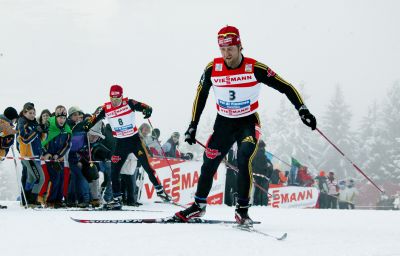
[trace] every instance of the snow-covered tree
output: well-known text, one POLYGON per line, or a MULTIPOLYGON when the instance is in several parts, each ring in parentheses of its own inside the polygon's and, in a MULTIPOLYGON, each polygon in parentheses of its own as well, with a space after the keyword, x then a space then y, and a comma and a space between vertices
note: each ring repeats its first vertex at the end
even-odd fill
MULTIPOLYGON (((318 142, 317 138, 310 128, 306 126, 302 123, 297 111, 296 111, 291 103, 286 99, 282 99, 280 105, 279 109, 271 125, 270 140, 270 147, 267 148, 282 159, 290 163, 291 157, 296 158, 301 164, 309 167, 310 171, 316 174, 318 160, 320 156, 318 146, 318 142)), ((305 93, 301 94, 306 97, 305 93)))
POLYGON ((371 106, 369 106, 367 111, 367 115, 362 118, 361 123, 359 130, 358 137, 358 152, 357 161, 362 170, 369 176, 374 180, 380 180, 383 169, 382 163, 386 161, 384 152, 385 146, 382 139, 382 115, 381 110, 377 102, 373 102, 371 106))
POLYGON ((387 96, 383 104, 382 119, 383 125, 381 134, 383 143, 385 147, 383 149, 382 154, 384 154, 386 161, 382 163, 382 169, 383 171, 382 176, 386 177, 390 177, 400 183, 400 169, 398 164, 398 160, 400 155, 400 149, 398 141, 397 141, 400 136, 400 83, 396 82, 388 92, 387 96))
MULTIPOLYGON (((319 126, 325 135, 345 154, 351 158, 355 156, 356 141, 355 134, 350 130, 351 126, 352 114, 349 107, 345 102, 344 96, 341 87, 337 86, 333 97, 329 103, 326 111, 319 126)), ((355 171, 348 161, 341 156, 326 140, 323 145, 321 161, 318 167, 326 171, 331 171, 335 172, 338 178, 353 176, 355 171)))

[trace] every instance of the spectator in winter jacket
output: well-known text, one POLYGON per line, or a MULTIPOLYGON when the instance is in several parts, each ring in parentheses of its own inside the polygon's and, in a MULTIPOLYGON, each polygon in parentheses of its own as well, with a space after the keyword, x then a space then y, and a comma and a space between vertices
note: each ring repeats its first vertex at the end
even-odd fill
POLYGON ((193 158, 193 154, 189 152, 190 153, 181 153, 179 150, 179 140, 180 136, 179 132, 173 132, 171 136, 166 143, 165 142, 163 146, 162 144, 162 150, 163 150, 166 157, 177 158, 179 158, 187 160, 192 160, 193 158))
POLYGON ((43 141, 42 140, 43 154, 42 160, 53 160, 50 162, 46 162, 45 169, 46 167, 50 177, 51 184, 50 192, 47 198, 47 202, 50 207, 61 207, 62 205, 64 181, 64 157, 70 147, 71 137, 71 129, 67 123, 66 125, 67 112, 64 106, 56 106, 55 115, 49 119, 49 129, 47 139, 43 141))
POLYGON ((355 187, 354 181, 355 180, 351 179, 347 182, 347 187, 345 191, 346 191, 346 200, 348 208, 346 209, 355 209, 355 198, 358 193, 357 189, 355 187))
POLYGON ((156 127, 152 132, 150 125, 146 123, 143 123, 139 128, 139 133, 148 150, 149 154, 152 156, 162 156, 162 151, 160 143, 160 141, 158 141, 160 134, 160 130, 156 127))
POLYGON ((266 145, 264 141, 260 139, 258 145, 258 149, 256 154, 252 162, 253 168, 253 177, 254 181, 258 186, 254 186, 254 197, 253 205, 257 205, 266 206, 268 205, 268 195, 269 181, 271 177, 273 170, 273 166, 269 159, 267 158, 266 153, 265 147, 266 145), (258 188, 259 185, 262 189, 258 188), (264 189, 265 191, 261 190, 264 189))
POLYGON ((40 128, 42 128, 42 133, 47 133, 47 132, 49 129, 49 119, 51 115, 50 110, 46 109, 44 109, 40 114, 38 122, 39 122, 40 128))
POLYGON ((18 132, 12 128, 14 128, 14 124, 17 120, 19 116, 17 112, 13 107, 9 107, 4 110, 4 111, 3 115, 0 115, 0 158, 6 156, 9 150, 12 146, 14 142, 14 135, 18 132))
POLYGON ((36 112, 34 104, 29 102, 24 105, 23 109, 20 113, 20 117, 18 120, 17 130, 18 129, 17 143, 21 158, 31 158, 36 160, 23 159, 21 162, 26 167, 27 173, 27 178, 25 184, 24 189, 28 204, 35 204, 36 202, 39 204, 44 205, 45 201, 44 197, 48 187, 44 185, 48 183, 48 175, 43 170, 39 159, 42 154, 41 137, 42 129, 35 118, 36 112))
POLYGON ((176 158, 180 158, 179 145, 179 140, 180 136, 179 132, 173 132, 171 136, 167 141, 167 142, 162 145, 162 148, 166 157, 176 158))
POLYGON ((300 166, 298 172, 297 178, 299 183, 299 186, 309 187, 313 185, 314 183, 314 181, 312 177, 308 171, 308 168, 305 166, 300 166))
POLYGON ((338 198, 338 205, 339 209, 348 209, 348 205, 346 197, 346 190, 347 186, 346 185, 346 181, 344 180, 342 180, 338 182, 339 193, 338 198))
POLYGON ((83 120, 84 113, 83 112, 80 108, 76 106, 73 106, 68 109, 68 114, 67 123, 71 128, 71 129, 77 124, 80 122, 84 121, 83 120))
POLYGON ((328 193, 327 202, 328 208, 335 209, 337 209, 337 205, 339 192, 339 188, 337 184, 337 182, 335 178, 334 172, 330 171, 328 175, 327 186, 328 184, 328 193))
POLYGON ((89 207, 89 201, 93 208, 100 206, 99 177, 98 171, 99 167, 97 163, 90 162, 95 152, 97 160, 101 157, 97 157, 103 152, 97 146, 95 150, 94 146, 100 138, 104 139, 105 137, 101 132, 102 122, 99 122, 87 132, 84 131, 82 121, 74 126, 72 133, 72 145, 69 154, 69 161, 71 169, 71 176, 70 191, 73 194, 68 197, 69 204, 73 204, 73 200, 78 200, 78 207, 89 207))
POLYGON ((159 139, 160 135, 160 131, 158 128, 154 128, 151 135, 151 139, 148 143, 147 146, 153 156, 162 156, 161 142, 159 139))
POLYGON ((320 194, 319 193, 318 204, 320 209, 324 209, 328 208, 328 189, 327 178, 325 172, 321 170, 318 176, 315 178, 320 194))
POLYGON ((288 181, 289 171, 284 172, 277 168, 273 170, 270 180, 270 184, 282 185, 286 185, 288 181))
POLYGON ((142 123, 139 127, 139 134, 141 138, 146 145, 150 142, 151 138, 151 129, 150 125, 146 123, 142 123))

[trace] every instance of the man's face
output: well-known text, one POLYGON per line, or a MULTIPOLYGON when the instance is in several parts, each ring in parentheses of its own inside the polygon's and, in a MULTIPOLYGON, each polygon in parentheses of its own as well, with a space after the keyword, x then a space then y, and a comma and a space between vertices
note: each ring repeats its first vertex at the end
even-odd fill
POLYGON ((232 46, 220 47, 221 54, 225 62, 228 67, 234 67, 240 63, 240 58, 241 54, 240 50, 240 46, 237 46, 236 45, 232 46))
POLYGON ((78 122, 82 121, 83 117, 83 116, 80 112, 76 112, 72 114, 70 118, 74 123, 78 123, 78 122))
POLYGON ((59 116, 55 119, 57 120, 57 124, 61 127, 64 126, 64 125, 66 121, 66 116, 59 116))
POLYGON ((111 97, 110 100, 113 107, 117 107, 121 105, 122 101, 122 97, 117 98, 115 97, 111 97))

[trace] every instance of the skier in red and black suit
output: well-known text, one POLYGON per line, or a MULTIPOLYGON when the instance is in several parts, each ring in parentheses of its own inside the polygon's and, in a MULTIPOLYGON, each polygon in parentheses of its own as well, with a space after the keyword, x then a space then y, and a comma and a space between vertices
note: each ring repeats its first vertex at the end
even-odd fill
POLYGON ((145 118, 149 118, 152 112, 152 108, 146 104, 127 98, 123 98, 123 90, 121 86, 117 85, 113 85, 110 89, 110 102, 105 103, 87 122, 84 126, 84 130, 88 130, 103 118, 107 119, 112 129, 112 134, 116 139, 116 143, 112 158, 111 169, 113 196, 115 199, 105 205, 105 208, 116 210, 121 209, 121 190, 120 171, 129 154, 133 153, 147 173, 156 190, 157 195, 165 201, 170 201, 171 197, 165 193, 164 189, 155 175, 155 171, 150 165, 148 159, 148 153, 144 144, 140 138, 138 132, 135 119, 135 111, 139 111, 143 113, 145 118))
POLYGON ((188 208, 175 214, 176 221, 187 221, 191 218, 204 216, 208 195, 212 186, 213 177, 221 161, 234 143, 238 143, 237 157, 239 172, 237 180, 238 200, 235 211, 235 219, 240 224, 251 225, 252 221, 248 215, 249 201, 252 188, 252 170, 251 163, 257 150, 258 137, 256 132, 260 124, 257 112, 259 94, 261 87, 261 82, 285 94, 299 112, 302 121, 313 130, 316 128, 316 119, 308 110, 298 92, 292 85, 281 78, 267 66, 255 60, 242 56, 242 46, 238 29, 228 25, 218 32, 218 42, 222 57, 214 59, 214 61, 208 64, 202 76, 198 86, 192 112, 192 120, 185 134, 185 141, 191 144, 196 143, 195 135, 200 116, 205 106, 210 88, 213 88, 218 112, 214 126, 214 131, 209 140, 203 157, 204 161, 202 166, 194 203, 188 208))

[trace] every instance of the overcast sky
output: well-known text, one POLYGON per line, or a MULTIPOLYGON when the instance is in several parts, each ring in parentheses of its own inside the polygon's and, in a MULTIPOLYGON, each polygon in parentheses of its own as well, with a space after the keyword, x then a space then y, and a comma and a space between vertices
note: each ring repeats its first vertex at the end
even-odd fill
MULTIPOLYGON (((336 85, 341 85, 348 103, 359 120, 373 100, 381 101, 392 84, 400 79, 400 1, 340 0, 331 1, 311 0, 274 1, 204 0, 200 1, 176 0, 92 0, 0 0, 0 62, 1 110, 10 105, 20 111, 26 101, 34 102, 39 112, 44 108, 54 109, 57 104, 64 104, 68 108, 74 104, 89 112, 108 100, 109 85, 119 83, 125 88, 125 96, 147 103, 155 108, 151 123, 160 128, 164 136, 175 130, 184 132, 189 121, 196 87, 204 68, 208 62, 219 55, 216 37, 217 31, 226 24, 237 26, 241 33, 245 56, 254 58, 268 65, 284 78, 297 87, 302 83, 307 96, 306 103, 311 111, 318 117, 323 113, 336 85)), ((261 108, 267 109, 267 114, 274 114, 283 95, 266 86, 261 93, 261 108)), ((209 99, 206 115, 215 116, 213 97, 209 99)))

